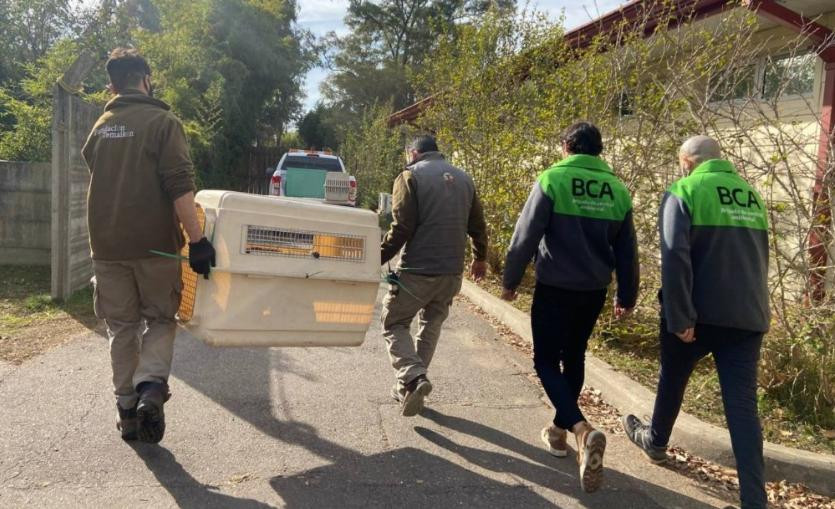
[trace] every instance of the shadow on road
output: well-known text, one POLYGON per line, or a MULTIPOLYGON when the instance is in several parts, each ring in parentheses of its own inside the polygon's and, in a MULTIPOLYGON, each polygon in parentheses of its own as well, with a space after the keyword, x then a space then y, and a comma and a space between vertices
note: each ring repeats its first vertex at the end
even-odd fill
MULTIPOLYGON (((366 455, 320 436, 312 425, 294 419, 290 410, 292 400, 284 391, 283 378, 294 376, 316 381, 316 376, 292 362, 281 350, 255 349, 220 349, 208 347, 187 334, 179 334, 173 375, 267 435, 286 444, 300 446, 330 464, 293 475, 277 475, 269 482, 287 507, 377 507, 385 506, 442 507, 458 505, 553 507, 548 501, 527 487, 504 484, 478 474, 430 453, 412 448, 402 448, 371 455, 366 455), (279 420, 273 412, 283 415, 279 420), (273 377, 281 378, 272 384, 273 377)), ((183 493, 200 491, 200 485, 167 454, 177 467, 168 466, 158 478, 177 500, 183 493)), ((249 501, 229 497, 229 500, 205 499, 210 506, 248 507, 249 501)), ((156 474, 160 467, 145 460, 156 474)))
MULTIPOLYGON (((560 492, 580 500, 586 507, 610 508, 615 507, 674 507, 704 509, 710 506, 683 495, 615 471, 607 471, 607 489, 592 495, 581 493, 576 480, 576 464, 572 459, 556 460, 540 449, 503 432, 476 422, 427 410, 422 415, 429 423, 474 437, 524 458, 462 445, 435 431, 418 426, 414 430, 429 442, 458 456, 481 469, 508 474, 518 482, 505 483, 479 473, 466 464, 461 465, 425 450, 405 447, 368 455, 320 436, 315 427, 295 419, 291 406, 305 395, 288 395, 283 392, 289 376, 317 381, 317 376, 298 365, 281 349, 221 349, 208 347, 186 333, 178 337, 174 369, 175 376, 266 435, 286 444, 301 447, 328 463, 299 473, 275 476, 268 482, 287 507, 447 507, 454 506, 525 507, 554 507, 553 503, 537 492, 543 488, 560 492), (664 504, 653 503, 647 495, 664 504)), ((191 505, 191 494, 196 493, 203 506, 248 507, 256 502, 221 495, 198 482, 166 451, 144 459, 160 481, 182 505, 191 505)))
POLYGON ((631 491, 645 493, 653 499, 666 502, 656 507, 680 507, 698 509, 706 509, 712 506, 682 494, 611 469, 605 469, 605 485, 598 493, 586 494, 579 487, 576 460, 571 452, 567 458, 557 459, 548 454, 541 448, 532 445, 504 432, 464 418, 443 414, 427 407, 420 415, 442 427, 477 438, 495 446, 513 452, 530 460, 526 461, 497 452, 461 445, 434 431, 420 426, 415 426, 415 432, 430 442, 454 453, 469 462, 487 470, 508 473, 529 483, 550 488, 579 499, 593 507, 623 507, 625 502, 623 491, 631 491))
POLYGON ((381 507, 554 507, 549 501, 528 487, 517 484, 507 484, 488 478, 440 457, 419 449, 406 447, 368 456, 357 455, 351 460, 309 470, 297 475, 285 477, 279 476, 272 479, 271 484, 288 508, 317 507, 354 507, 358 508, 381 507))
POLYGON ((270 506, 254 500, 237 498, 218 492, 218 487, 207 485, 199 482, 186 471, 171 452, 160 446, 137 443, 131 443, 131 446, 164 488, 168 491, 175 500, 178 507, 184 508, 231 507, 246 509, 262 509, 270 506))

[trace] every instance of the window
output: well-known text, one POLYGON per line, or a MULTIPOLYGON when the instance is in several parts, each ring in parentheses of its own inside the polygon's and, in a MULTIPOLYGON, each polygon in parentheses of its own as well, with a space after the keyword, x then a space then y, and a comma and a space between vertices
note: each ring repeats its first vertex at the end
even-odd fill
POLYGON ((713 77, 710 81, 709 89, 712 102, 749 98, 765 100, 790 96, 805 95, 813 93, 817 66, 817 56, 813 53, 806 54, 761 58, 751 64, 734 69, 729 69, 713 77))
POLYGON ((338 159, 313 156, 293 156, 287 155, 285 158, 281 169, 285 170, 289 168, 296 168, 320 170, 335 172, 341 172, 342 170, 338 159))
POLYGON ((778 96, 803 95, 811 93, 814 87, 817 58, 815 54, 809 54, 779 57, 766 61, 764 68, 763 86, 762 90, 764 98, 773 98, 778 96))
POLYGON ((751 97, 756 88, 757 66, 758 65, 754 64, 736 69, 732 69, 720 75, 715 76, 711 81, 710 89, 712 101, 730 100, 751 97))

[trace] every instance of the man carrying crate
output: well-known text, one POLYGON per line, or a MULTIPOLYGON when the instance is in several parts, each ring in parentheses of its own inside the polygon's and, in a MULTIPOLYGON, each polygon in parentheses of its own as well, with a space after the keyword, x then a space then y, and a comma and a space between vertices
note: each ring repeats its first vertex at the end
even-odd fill
POLYGON ((180 303, 181 281, 181 263, 177 258, 156 256, 152 251, 178 254, 184 243, 180 221, 192 242, 189 246, 189 262, 194 271, 207 276, 215 256, 211 243, 204 237, 195 209, 193 171, 183 127, 164 102, 154 99, 150 67, 134 49, 116 48, 106 63, 112 93, 116 94, 94 126, 82 151, 91 173, 87 212, 94 277, 94 309, 97 316, 105 321, 109 338, 114 390, 117 401, 117 426, 123 439, 157 443, 162 439, 165 429, 163 405, 169 396, 167 381, 170 373, 176 327, 175 316, 180 303))
POLYGON ((390 291, 384 299, 382 315, 383 333, 397 380, 391 394, 400 403, 402 416, 414 416, 422 410, 425 397, 433 390, 426 374, 454 297, 460 291, 468 235, 472 240, 474 259, 471 266, 471 275, 477 280, 485 275, 488 239, 482 209, 472 178, 466 173, 448 163, 438 149, 435 138, 421 135, 406 148, 410 163, 394 182, 392 204, 392 224, 382 243, 381 262, 388 263, 405 245, 390 291), (410 333, 411 321, 420 312, 420 327, 415 342, 410 333))

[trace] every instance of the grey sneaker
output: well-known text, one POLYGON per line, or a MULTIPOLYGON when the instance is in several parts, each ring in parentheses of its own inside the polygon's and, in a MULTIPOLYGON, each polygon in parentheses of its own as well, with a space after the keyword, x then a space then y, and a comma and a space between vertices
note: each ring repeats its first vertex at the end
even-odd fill
POLYGON ((123 409, 117 402, 116 428, 120 431, 122 440, 129 441, 133 441, 137 439, 138 422, 137 417, 136 408, 135 406, 129 409, 123 409))
POLYGON ((567 457, 567 431, 552 424, 542 429, 541 434, 541 438, 546 447, 546 450, 552 455, 556 457, 567 457))
POLYGON ((631 414, 621 417, 622 424, 627 436, 634 444, 638 446, 651 462, 658 464, 666 462, 668 458, 666 451, 666 446, 657 446, 652 443, 651 432, 650 427, 642 422, 639 418, 631 414))
POLYGON ((405 417, 415 416, 423 410, 424 406, 424 398, 430 394, 432 390, 432 385, 425 375, 420 375, 413 381, 406 385, 406 393, 401 403, 401 415, 405 417))

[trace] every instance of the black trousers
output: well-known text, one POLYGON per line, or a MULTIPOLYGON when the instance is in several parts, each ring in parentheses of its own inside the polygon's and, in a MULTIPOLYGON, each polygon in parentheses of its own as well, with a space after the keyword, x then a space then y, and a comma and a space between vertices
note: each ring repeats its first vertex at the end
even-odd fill
POLYGON ((531 313, 534 367, 546 393, 556 409, 554 423, 558 428, 569 429, 585 419, 578 406, 577 401, 584 382, 585 353, 588 341, 605 301, 606 289, 591 291, 575 291, 548 286, 538 282, 535 288, 531 313))
POLYGON ((691 343, 684 343, 674 334, 667 332, 666 324, 662 319, 660 333, 661 355, 661 369, 651 426, 654 445, 667 446, 675 422, 680 410, 686 386, 696 363, 708 354, 712 354, 718 373, 723 403, 739 477, 741 505, 743 509, 765 509, 767 504, 764 475, 763 440, 757 405, 757 372, 763 333, 730 328, 698 324, 695 329, 696 340, 691 343))

